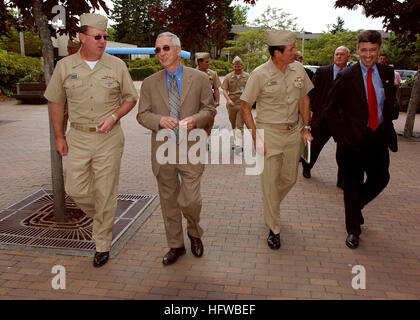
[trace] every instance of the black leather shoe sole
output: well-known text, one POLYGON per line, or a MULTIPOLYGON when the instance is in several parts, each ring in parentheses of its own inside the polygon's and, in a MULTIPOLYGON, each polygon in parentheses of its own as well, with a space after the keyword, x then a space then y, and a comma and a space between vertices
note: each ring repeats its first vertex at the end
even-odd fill
POLYGON ((96 267, 100 267, 107 263, 109 259, 109 252, 95 252, 95 254, 93 262, 93 266, 96 267))
POLYGON ((354 249, 358 248, 359 244, 359 238, 356 236, 352 234, 350 234, 347 236, 346 243, 347 247, 354 249))
POLYGON ((272 249, 275 250, 279 249, 281 247, 280 238, 280 234, 275 235, 270 229, 269 237, 268 235, 267 242, 268 246, 272 249))
POLYGON ((309 171, 305 171, 304 169, 303 173, 303 177, 307 178, 308 179, 312 178, 311 177, 311 172, 309 171))

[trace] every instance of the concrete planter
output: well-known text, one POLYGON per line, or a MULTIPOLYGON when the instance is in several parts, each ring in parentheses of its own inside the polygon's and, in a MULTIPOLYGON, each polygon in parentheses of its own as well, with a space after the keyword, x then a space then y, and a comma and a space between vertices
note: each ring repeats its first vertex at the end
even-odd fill
MULTIPOLYGON (((412 88, 408 87, 409 88, 399 88, 399 90, 397 96, 399 102, 400 110, 400 111, 405 112, 406 112, 408 107, 409 101, 411 96, 412 88)), ((420 113, 420 104, 417 108, 416 112, 419 113, 420 113)))
POLYGON ((17 94, 12 96, 15 98, 19 100, 21 100, 25 103, 47 103, 47 101, 44 97, 44 93, 46 89, 46 85, 45 82, 27 82, 25 83, 17 83, 17 94))

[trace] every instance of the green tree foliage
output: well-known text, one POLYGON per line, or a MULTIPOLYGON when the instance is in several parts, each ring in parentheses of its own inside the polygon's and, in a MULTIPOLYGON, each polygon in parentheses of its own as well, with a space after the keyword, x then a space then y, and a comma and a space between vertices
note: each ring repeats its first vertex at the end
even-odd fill
MULTIPOLYGON (((33 28, 23 32, 24 36, 25 55, 34 57, 38 57, 42 56, 42 46, 41 41, 37 32, 33 28)), ((0 36, 0 49, 6 50, 19 53, 21 52, 20 47, 20 36, 18 31, 13 27, 11 27, 6 35, 0 36)))
POLYGON ((334 59, 334 54, 337 47, 345 45, 350 50, 351 54, 351 59, 355 61, 357 60, 356 49, 358 31, 345 31, 335 35, 328 33, 324 33, 318 38, 305 41, 305 63, 311 65, 327 65, 333 63, 334 59))
MULTIPOLYGON (((193 0, 172 0, 169 4, 162 7, 155 7, 152 11, 152 16, 163 24, 168 24, 168 29, 179 36, 184 47, 191 52, 191 65, 194 66, 194 60, 195 52, 201 51, 207 40, 211 40, 213 44, 219 47, 223 44, 224 40, 227 38, 227 34, 230 29, 226 15, 228 11, 232 0, 203 0, 199 1, 193 0)), ((254 5, 256 0, 242 0, 243 2, 254 5)))
POLYGON ((141 47, 153 47, 157 34, 166 26, 159 26, 156 21, 150 15, 151 9, 155 7, 162 7, 167 1, 159 0, 112 0, 114 6, 109 17, 117 23, 113 27, 115 31, 115 41, 126 43, 135 44, 141 47))
POLYGON ((238 4, 237 4, 232 7, 233 11, 233 15, 232 24, 234 25, 238 25, 245 26, 247 23, 247 18, 248 12, 250 8, 245 6, 242 6, 238 4))
POLYGON ((271 29, 282 29, 294 31, 298 31, 298 27, 295 21, 297 17, 294 17, 290 14, 285 12, 280 8, 268 6, 266 10, 261 14, 261 17, 256 18, 251 25, 271 29))
POLYGON ((237 55, 241 57, 244 62, 245 70, 252 70, 259 65, 267 61, 267 59, 269 56, 266 39, 263 28, 247 28, 247 31, 238 33, 238 39, 236 40, 228 41, 229 47, 224 48, 225 51, 229 51, 231 58, 237 55))
POLYGON ((387 61, 389 64, 393 64, 396 69, 406 69, 415 70, 420 63, 420 35, 417 35, 417 41, 413 43, 409 44, 402 41, 393 33, 390 38, 383 40, 383 48, 382 53, 385 53, 387 56, 387 61), (407 48, 407 46, 412 46, 415 48, 407 48), (407 52, 412 52, 412 54, 404 54, 407 52))
POLYGON ((342 32, 346 31, 345 27, 344 29, 344 25, 345 21, 339 16, 338 15, 336 24, 334 24, 333 23, 331 32, 334 36, 335 35, 342 32))

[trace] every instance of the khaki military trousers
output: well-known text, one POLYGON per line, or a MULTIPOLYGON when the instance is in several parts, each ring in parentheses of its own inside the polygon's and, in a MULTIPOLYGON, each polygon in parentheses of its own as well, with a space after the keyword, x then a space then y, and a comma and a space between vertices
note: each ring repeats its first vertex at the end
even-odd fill
POLYGON ((301 126, 296 125, 289 130, 286 125, 278 124, 262 124, 257 122, 257 129, 264 129, 264 140, 266 147, 266 154, 264 158, 264 169, 261 175, 262 190, 264 207, 264 214, 266 225, 277 235, 280 231, 280 204, 296 182, 297 178, 301 143, 302 138, 300 131, 301 126))
POLYGON ((157 178, 158 187, 168 246, 171 248, 179 248, 184 246, 184 239, 182 221, 182 214, 187 221, 187 232, 194 237, 201 238, 203 231, 199 224, 202 205, 202 201, 200 189, 200 184, 204 166, 201 164, 196 165, 186 164, 168 164, 160 166, 157 178))
POLYGON ((233 129, 239 129, 240 131, 241 132, 237 132, 234 138, 235 140, 235 145, 242 146, 242 138, 244 126, 244 122, 240 110, 240 104, 236 104, 232 107, 227 104, 226 106, 229 116, 229 120, 233 129))
POLYGON ((71 128, 67 136, 67 140, 69 148, 67 161, 66 192, 75 202, 80 209, 93 219, 93 238, 98 252, 105 252, 110 250, 112 239, 112 228, 114 224, 117 202, 117 192, 119 179, 121 159, 124 145, 124 136, 120 125, 115 125, 113 129, 108 133, 86 132, 81 131, 71 128))

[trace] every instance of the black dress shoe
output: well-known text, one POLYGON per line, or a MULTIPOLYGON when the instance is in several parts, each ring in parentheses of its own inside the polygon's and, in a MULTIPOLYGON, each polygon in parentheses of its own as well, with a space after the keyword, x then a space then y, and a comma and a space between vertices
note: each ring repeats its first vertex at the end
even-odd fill
POLYGON ((93 262, 93 266, 96 267, 100 267, 107 263, 107 262, 109 258, 109 251, 107 252, 95 252, 95 254, 93 262))
POLYGON ((280 234, 274 234, 270 229, 269 237, 268 235, 267 242, 269 247, 274 250, 279 249, 281 245, 280 240, 280 234))
POLYGON ((193 237, 191 236, 187 233, 188 236, 191 242, 191 250, 193 254, 197 257, 201 257, 203 254, 203 246, 202 242, 200 238, 193 237))
POLYGON ((357 236, 354 234, 349 234, 346 239, 346 244, 349 248, 354 249, 356 249, 359 245, 359 236, 357 236))
POLYGON ((186 247, 182 247, 180 248, 172 248, 164 255, 162 263, 165 265, 169 265, 175 263, 180 256, 186 253, 185 248, 186 247))
POLYGON ((303 177, 308 178, 306 179, 310 179, 311 177, 311 171, 308 169, 303 169, 303 177))

